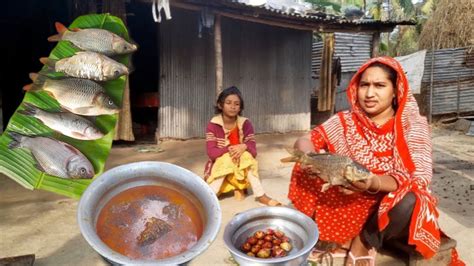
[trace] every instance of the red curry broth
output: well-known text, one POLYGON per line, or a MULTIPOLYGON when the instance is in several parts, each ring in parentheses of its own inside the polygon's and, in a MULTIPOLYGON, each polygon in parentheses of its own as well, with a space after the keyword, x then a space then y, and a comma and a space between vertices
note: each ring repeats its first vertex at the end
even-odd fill
POLYGON ((175 190, 165 187, 153 185, 149 185, 128 189, 114 196, 102 209, 99 214, 96 226, 97 233, 101 240, 115 251, 134 259, 161 259, 177 255, 191 248, 201 237, 203 229, 203 223, 197 207, 186 197, 175 190), (157 220, 164 221, 171 230, 164 232, 151 240, 141 242, 149 224, 157 220), (171 206, 175 206, 174 211, 170 211, 171 206))

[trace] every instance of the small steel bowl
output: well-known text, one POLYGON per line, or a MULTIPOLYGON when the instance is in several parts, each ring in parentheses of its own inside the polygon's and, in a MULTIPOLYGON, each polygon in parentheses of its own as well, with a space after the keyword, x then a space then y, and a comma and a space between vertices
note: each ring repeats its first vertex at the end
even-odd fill
POLYGON ((217 236, 221 222, 221 209, 216 195, 204 181, 197 175, 181 167, 166 162, 149 162, 146 161, 122 165, 106 171, 92 182, 82 196, 78 206, 77 218, 81 233, 91 247, 109 262, 120 265, 176 265, 186 263, 206 250, 217 236), (113 197, 124 190, 143 185, 159 185, 173 188, 181 193, 194 203, 199 210, 204 223, 204 229, 202 235, 196 244, 188 250, 176 256, 157 260, 145 260, 133 259, 116 252, 103 243, 96 233, 96 222, 101 209, 113 197))
POLYGON ((232 220, 226 225, 224 235, 224 241, 226 246, 237 263, 241 265, 301 265, 306 262, 309 255, 318 240, 319 232, 316 223, 306 215, 294 209, 285 207, 262 207, 248 210, 234 216, 232 220), (239 249, 245 242, 255 231, 268 229, 266 228, 281 230, 290 238, 293 248, 285 257, 277 258, 269 258, 265 259, 248 256, 239 249))

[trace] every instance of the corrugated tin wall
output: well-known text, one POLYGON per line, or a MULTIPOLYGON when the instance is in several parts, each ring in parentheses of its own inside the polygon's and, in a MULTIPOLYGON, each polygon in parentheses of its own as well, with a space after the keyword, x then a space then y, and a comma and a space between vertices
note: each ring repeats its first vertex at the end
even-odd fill
POLYGON ((344 110, 346 110, 350 108, 349 104, 347 100, 347 87, 349 83, 353 76, 356 72, 344 72, 346 73, 342 73, 340 85, 336 87, 336 96, 335 111, 338 112, 344 110))
POLYGON ((324 42, 316 42, 312 44, 312 69, 313 75, 317 78, 319 78, 320 74, 321 62, 323 47, 324 42))
MULTIPOLYGON (((284 29, 222 18, 224 81, 224 87, 235 85, 242 91, 245 103, 244 115, 252 120, 257 133, 268 132, 286 132, 296 130, 307 130, 310 126, 310 117, 311 33, 284 29)), ((213 107, 215 99, 215 82, 213 40, 213 35, 204 33, 202 39, 197 38, 197 23, 198 13, 173 9, 173 20, 161 22, 160 31, 160 67, 160 97, 159 125, 160 137, 182 138, 203 137, 206 124, 213 114, 213 107)))
MULTIPOLYGON (((432 107, 433 115, 455 113, 459 110, 461 112, 469 112, 474 111, 474 68, 468 66, 468 58, 473 55, 468 56, 465 48, 456 48, 454 49, 446 49, 436 50, 434 53, 433 80, 433 98, 432 107)), ((422 82, 423 82, 424 91, 429 95, 430 80, 431 78, 432 52, 427 52, 425 59, 425 69, 422 82)))
POLYGON ((344 33, 336 33, 336 41, 335 48, 334 57, 340 57, 342 66, 342 72, 352 72, 357 71, 357 69, 371 57, 371 51, 372 35, 359 33, 360 34, 344 33))
MULTIPOLYGON (((453 113, 460 112, 469 112, 474 111, 474 69, 471 62, 474 57, 472 54, 468 55, 466 48, 454 48, 452 49, 443 49, 435 51, 435 64, 433 70, 433 115, 453 113)), ((336 41, 335 56, 340 56, 342 61, 342 71, 343 73, 341 83, 337 88, 336 97, 336 111, 344 110, 349 108, 346 98, 346 93, 345 91, 352 76, 361 65, 370 58, 371 45, 372 39, 371 35, 357 34, 336 33, 336 41)), ((432 52, 427 52, 425 59, 425 68, 422 82, 423 84, 426 101, 429 105, 429 90, 431 74, 431 70, 432 52)), ((322 43, 313 44, 313 67, 319 77, 322 43)))
POLYGON ((240 88, 243 94, 245 105, 244 115, 251 119, 257 132, 287 132, 295 130, 307 130, 310 126, 311 63, 311 32, 305 32, 228 19, 224 19, 222 28, 223 34, 224 87, 234 85, 240 88))
MULTIPOLYGON (((335 111, 345 110, 349 108, 346 97, 346 89, 353 75, 361 65, 371 58, 372 42, 372 35, 360 33, 359 34, 347 33, 335 33, 335 38, 336 42, 335 47, 334 57, 341 57, 342 73, 340 85, 337 86, 336 91, 336 96, 335 111)), ((313 43, 312 58, 312 66, 316 76, 319 78, 320 67, 321 63, 321 58, 323 46, 323 42, 313 43)))
POLYGON ((160 26, 160 106, 158 120, 160 137, 168 137, 181 139, 204 136, 204 129, 212 114, 215 95, 214 55, 212 51, 213 39, 207 34, 203 34, 203 38, 198 38, 198 13, 179 9, 172 9, 173 20, 163 20, 160 26))
MULTIPOLYGON (((343 33, 335 32, 335 39, 336 42, 335 47, 334 57, 340 57, 342 65, 342 72, 354 72, 371 57, 372 43, 372 35, 361 33, 356 34, 350 33, 343 33)), ((313 43, 312 56, 312 70, 318 74, 315 74, 319 77, 323 44, 323 42, 313 43)))

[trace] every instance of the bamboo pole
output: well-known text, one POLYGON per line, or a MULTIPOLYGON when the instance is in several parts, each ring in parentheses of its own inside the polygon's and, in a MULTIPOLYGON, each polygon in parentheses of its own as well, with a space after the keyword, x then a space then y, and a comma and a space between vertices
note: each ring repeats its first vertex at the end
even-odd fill
POLYGON ((321 65, 320 84, 318 100, 318 111, 327 111, 331 109, 333 99, 332 94, 332 64, 334 45, 334 33, 327 33, 324 37, 324 43, 322 59, 321 65))
MULTIPOLYGON (((122 107, 118 115, 114 140, 134 141, 135 139, 133 132, 132 121, 130 95, 129 77, 126 78, 126 83, 123 94, 122 107)), ((127 25, 126 11, 125 0, 118 1, 116 0, 102 0, 102 11, 107 12, 122 19, 123 23, 127 25)))
POLYGON ((214 31, 214 40, 215 56, 215 60, 216 82, 216 97, 219 95, 223 88, 223 68, 222 47, 221 16, 216 14, 215 18, 214 31))
POLYGON ((429 109, 429 119, 428 119, 430 124, 432 123, 433 113, 433 106, 432 108, 433 100, 433 93, 434 95, 433 88, 434 71, 435 57, 434 42, 434 38, 433 36, 432 43, 432 48, 431 53, 432 51, 431 61, 431 65, 430 82, 430 86, 429 109))
POLYGON ((372 54, 371 56, 372 58, 380 56, 379 55, 380 37, 380 32, 374 32, 372 36, 372 54))

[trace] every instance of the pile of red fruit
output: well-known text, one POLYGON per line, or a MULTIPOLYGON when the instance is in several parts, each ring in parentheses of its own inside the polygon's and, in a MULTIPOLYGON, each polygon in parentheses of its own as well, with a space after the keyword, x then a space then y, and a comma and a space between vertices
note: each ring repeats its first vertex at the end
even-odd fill
POLYGON ((249 256, 253 257, 264 258, 274 258, 283 257, 287 255, 292 248, 290 243, 290 239, 282 232, 278 230, 268 229, 265 231, 258 231, 248 238, 244 244, 242 245, 241 250, 249 256))

